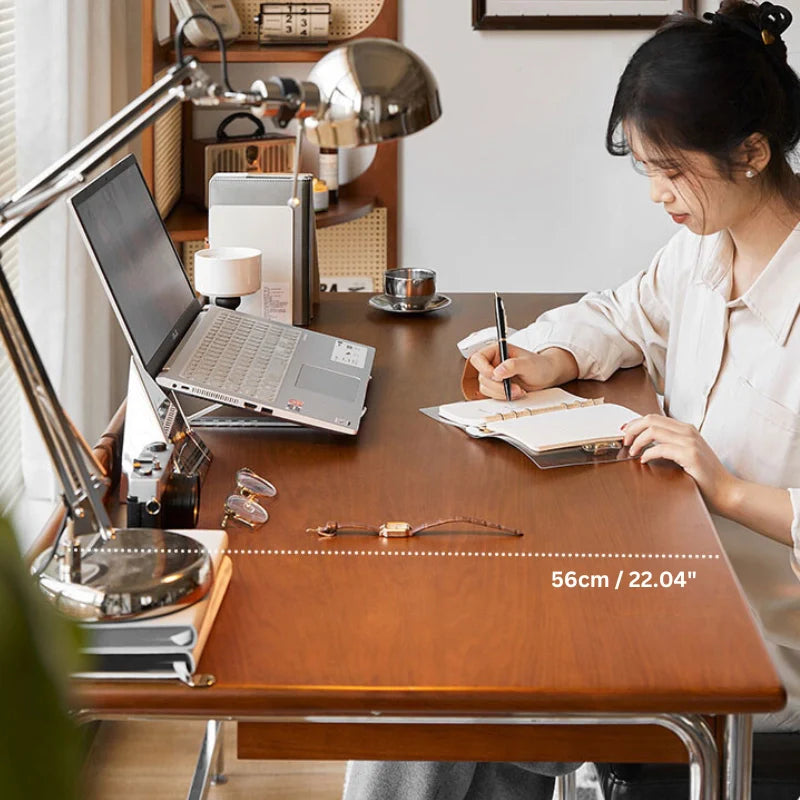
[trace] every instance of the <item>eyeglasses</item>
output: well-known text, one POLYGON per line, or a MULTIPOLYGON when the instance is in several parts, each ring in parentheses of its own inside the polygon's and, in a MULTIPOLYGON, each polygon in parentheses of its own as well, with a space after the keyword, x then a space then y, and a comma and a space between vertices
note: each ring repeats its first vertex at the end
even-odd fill
POLYGON ((251 528, 255 528, 267 522, 269 515, 266 509, 254 498, 261 497, 274 497, 277 493, 277 489, 272 483, 248 468, 242 468, 237 471, 236 476, 238 493, 230 495, 227 499, 224 506, 224 514, 221 525, 225 529, 229 520, 237 521, 251 528))

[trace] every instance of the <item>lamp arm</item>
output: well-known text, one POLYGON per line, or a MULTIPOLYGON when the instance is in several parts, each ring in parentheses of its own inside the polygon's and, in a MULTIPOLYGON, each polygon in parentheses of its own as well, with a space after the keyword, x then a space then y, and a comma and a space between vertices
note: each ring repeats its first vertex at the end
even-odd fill
MULTIPOLYGON (((238 92, 214 83, 193 59, 185 59, 171 67, 169 72, 61 158, 0 204, 0 247, 63 194, 83 182, 88 175, 121 147, 151 125, 168 110, 186 100, 205 106, 259 107, 262 115, 286 118, 287 113, 305 116, 318 106, 318 92, 313 84, 306 85, 308 100, 281 91, 274 86, 238 92)), ((101 498, 101 481, 89 472, 80 440, 60 403, 18 306, 0 262, 0 332, 54 466, 72 524, 67 526, 66 561, 72 576, 80 576, 80 548, 75 546, 75 535, 97 532, 106 540, 113 536, 114 530, 101 498)))
MULTIPOLYGON (((57 396, 17 304, 0 262, 0 332, 49 454, 59 481, 72 524, 67 531, 72 542, 77 534, 97 532, 105 539, 111 538, 114 529, 103 504, 100 490, 101 482, 89 472, 81 444, 57 396)), ((85 176, 164 113, 184 99, 183 82, 191 78, 203 87, 212 85, 193 60, 176 66, 166 76, 128 105, 54 164, 0 205, 0 215, 5 222, 0 229, 0 246, 19 231, 59 197, 84 180, 85 176), (145 114, 141 112, 152 104, 145 114)))
POLYGON ((110 538, 114 530, 99 491, 100 483, 89 472, 83 457, 79 440, 72 433, 71 426, 57 397, 19 310, 5 274, 0 263, 0 332, 54 466, 74 527, 73 535, 98 531, 104 538, 110 538))
POLYGON ((84 180, 84 175, 100 164, 121 146, 147 127, 170 108, 184 99, 185 90, 182 84, 188 79, 207 85, 211 84, 204 72, 192 61, 173 66, 167 74, 58 160, 9 197, 0 203, 0 220, 6 223, 14 219, 20 220, 12 227, 5 224, 0 230, 0 245, 10 236, 17 232, 59 196, 84 180), (118 135, 117 131, 132 120, 136 120, 118 135), (155 102, 146 115, 142 116, 142 111, 155 102), (82 158, 87 159, 73 170, 74 165, 82 158))

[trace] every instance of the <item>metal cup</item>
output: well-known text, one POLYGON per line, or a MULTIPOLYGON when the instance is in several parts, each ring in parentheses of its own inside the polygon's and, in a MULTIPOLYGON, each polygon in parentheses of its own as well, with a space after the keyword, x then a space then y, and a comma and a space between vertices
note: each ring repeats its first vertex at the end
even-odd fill
POLYGON ((436 274, 434 270, 419 268, 399 268, 388 270, 384 273, 384 293, 393 304, 399 307, 409 309, 421 309, 436 296, 436 288, 435 284, 436 274))

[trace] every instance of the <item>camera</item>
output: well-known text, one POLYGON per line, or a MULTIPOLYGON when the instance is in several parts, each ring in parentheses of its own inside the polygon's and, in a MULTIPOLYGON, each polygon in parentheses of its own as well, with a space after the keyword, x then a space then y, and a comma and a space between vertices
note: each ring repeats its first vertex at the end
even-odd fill
POLYGON ((153 442, 142 449, 141 453, 134 459, 128 477, 127 524, 128 528, 191 528, 196 526, 200 502, 200 475, 177 473, 173 471, 174 444, 162 442, 153 442))

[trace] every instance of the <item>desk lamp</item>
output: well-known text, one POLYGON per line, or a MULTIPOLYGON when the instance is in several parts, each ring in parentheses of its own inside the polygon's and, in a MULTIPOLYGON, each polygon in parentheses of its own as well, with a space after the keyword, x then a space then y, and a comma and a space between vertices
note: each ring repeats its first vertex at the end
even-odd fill
MULTIPOLYGON (((179 23, 175 35, 176 64, 157 82, 40 175, 0 203, 0 246, 63 194, 80 185, 93 170, 172 107, 187 100, 199 106, 248 107, 283 128, 293 119, 299 119, 298 143, 305 127, 311 140, 328 146, 347 147, 381 142, 414 133, 439 118, 441 111, 436 83, 428 68, 409 50, 390 40, 370 39, 352 41, 329 53, 315 66, 309 81, 277 78, 255 83, 249 91, 235 91, 229 84, 224 41, 213 18, 197 13, 179 23), (187 22, 201 17, 215 27, 220 41, 222 84, 212 81, 193 58, 182 56, 182 33, 187 22)), ((50 552, 42 553, 32 569, 43 591, 63 612, 86 621, 107 621, 167 613, 196 601, 209 590, 213 577, 209 555, 195 540, 175 532, 153 529, 115 529, 101 500, 102 479, 89 471, 86 451, 63 411, 0 265, 0 332, 56 471, 66 509, 65 524, 50 552)), ((296 182, 299 154, 297 147, 294 168, 296 182)))

